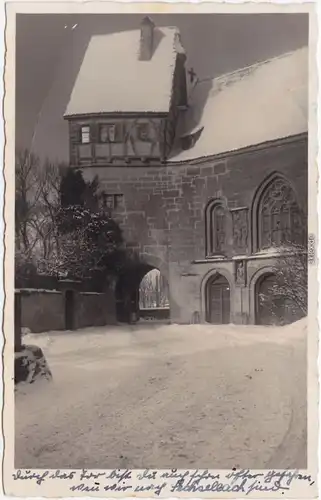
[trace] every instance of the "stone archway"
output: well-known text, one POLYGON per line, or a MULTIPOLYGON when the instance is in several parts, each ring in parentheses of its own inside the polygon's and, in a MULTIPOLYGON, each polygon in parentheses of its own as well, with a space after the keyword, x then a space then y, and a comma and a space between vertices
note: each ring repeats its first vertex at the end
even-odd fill
POLYGON ((143 252, 139 254, 139 261, 152 269, 154 268, 158 269, 167 281, 168 283, 168 266, 164 260, 163 260, 157 256, 150 254, 146 252, 143 252))
POLYGON ((153 268, 144 275, 139 285, 139 318, 150 321, 169 321, 170 312, 168 290, 169 286, 167 280, 160 272, 158 268, 153 268))
POLYGON ((281 288, 280 295, 277 294, 278 286, 273 288, 272 293, 269 293, 275 283, 275 270, 272 265, 268 266, 265 266, 257 270, 253 275, 250 281, 249 287, 250 289, 250 315, 252 324, 281 325, 288 324, 298 320, 304 316, 303 312, 299 310, 289 296, 285 295, 281 288), (270 296, 270 301, 266 299, 265 304, 260 304, 260 294, 268 298, 270 296))
POLYGON ((259 284, 261 279, 263 280, 265 276, 269 275, 273 275, 274 271, 273 266, 269 265, 267 266, 265 265, 259 269, 255 271, 255 272, 250 279, 249 283, 249 287, 250 311, 251 324, 257 324, 258 311, 258 299, 257 295, 259 284))
POLYGON ((276 297, 273 289, 276 283, 276 277, 272 272, 268 272, 261 275, 257 280, 255 284, 255 323, 261 325, 281 325, 287 322, 286 304, 284 298, 276 297))
POLYGON ((168 283, 168 273, 165 263, 157 257, 146 253, 141 253, 136 261, 121 274, 118 279, 115 290, 116 300, 116 314, 118 322, 131 323, 136 322, 140 317, 139 294, 139 290, 140 284, 144 276, 153 269, 158 269, 168 283))
POLYGON ((205 318, 208 323, 217 324, 229 324, 231 321, 231 315, 230 284, 226 277, 218 273, 216 273, 208 279, 206 283, 205 294, 205 302, 206 306, 205 313, 205 318))

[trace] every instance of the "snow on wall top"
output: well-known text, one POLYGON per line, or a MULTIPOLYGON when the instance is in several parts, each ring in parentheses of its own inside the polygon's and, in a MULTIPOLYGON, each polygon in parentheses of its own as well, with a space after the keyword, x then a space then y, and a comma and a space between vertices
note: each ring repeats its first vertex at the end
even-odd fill
POLYGON ((190 149, 182 151, 174 150, 170 161, 183 161, 223 153, 266 142, 306 132, 308 128, 308 48, 304 47, 293 52, 274 58, 217 78, 197 82, 190 96, 190 107, 181 126, 181 136, 190 135, 204 127, 194 145, 190 149))
POLYGON ((140 41, 140 30, 129 31, 107 35, 93 36, 89 43, 64 116, 69 116, 85 114, 121 112, 169 112, 173 78, 177 53, 181 51, 179 30, 175 27, 158 28, 154 27, 154 35, 153 54, 150 60, 146 61, 139 60, 140 41))

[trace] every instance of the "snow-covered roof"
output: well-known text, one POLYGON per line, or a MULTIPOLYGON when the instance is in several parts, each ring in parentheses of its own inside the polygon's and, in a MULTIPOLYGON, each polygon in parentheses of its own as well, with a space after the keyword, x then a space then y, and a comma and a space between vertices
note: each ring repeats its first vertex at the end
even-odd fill
POLYGON ((179 31, 176 27, 154 28, 154 32, 153 53, 151 59, 147 61, 139 60, 140 40, 140 30, 128 31, 107 35, 93 36, 90 41, 74 85, 72 93, 64 116, 69 116, 87 114, 121 112, 169 112, 173 78, 177 53, 184 51, 180 43, 179 31))
POLYGON ((254 65, 214 79, 207 79, 197 82, 190 95, 190 107, 184 118, 184 123, 180 123, 180 136, 194 136, 194 144, 190 149, 173 151, 170 161, 181 161, 219 154, 306 132, 308 128, 308 48, 304 47, 293 52, 254 65))

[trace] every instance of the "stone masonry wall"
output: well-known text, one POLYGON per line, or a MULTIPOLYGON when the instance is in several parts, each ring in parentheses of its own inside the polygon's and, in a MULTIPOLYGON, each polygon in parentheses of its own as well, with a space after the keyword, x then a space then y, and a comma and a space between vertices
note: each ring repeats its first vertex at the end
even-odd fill
POLYGON ((125 238, 129 245, 142 252, 150 253, 171 262, 190 261, 205 258, 205 231, 204 210, 208 201, 213 198, 222 198, 226 200, 228 208, 246 207, 250 210, 256 190, 268 175, 276 171, 282 173, 292 184, 297 194, 300 205, 306 212, 307 188, 307 152, 306 141, 302 140, 242 154, 236 154, 224 159, 216 160, 206 160, 196 165, 180 165, 151 167, 91 167, 84 170, 84 178, 91 179, 98 174, 103 189, 107 192, 124 194, 123 203, 113 214, 123 229, 125 238))
MULTIPOLYGON (((169 282, 170 294, 171 320, 178 322, 190 322, 193 314, 202 308, 201 284, 205 275, 211 272, 215 264, 210 261, 200 265, 193 261, 205 259, 205 208, 209 200, 216 198, 224 200, 229 210, 244 207, 248 207, 251 222, 251 207, 258 187, 271 173, 278 172, 286 177, 294 189, 303 212, 307 213, 307 142, 306 137, 285 141, 211 160, 206 159, 189 164, 137 167, 90 167, 83 170, 85 179, 93 179, 97 174, 104 192, 123 194, 123 203, 112 214, 122 227, 127 244, 143 256, 152 266, 154 261, 162 263, 161 271, 169 282)), ((219 265, 233 281, 234 264, 231 260, 219 265)), ((234 298, 235 303, 242 300, 249 316, 249 297, 238 299, 236 290, 234 298)), ((251 227, 249 227, 248 247, 244 252, 250 259, 251 253, 251 227)), ((232 243, 227 257, 238 257, 232 243)), ((251 265, 255 268, 265 264, 257 261, 251 265)), ((241 314, 235 306, 235 315, 241 314)))
POLYGON ((103 293, 87 292, 76 294, 75 301, 75 328, 82 328, 92 326, 103 326, 103 325, 115 323, 115 303, 113 297, 103 293))
POLYGON ((43 291, 39 290, 21 290, 21 326, 29 328, 32 333, 37 333, 52 330, 61 330, 65 327, 64 304, 64 298, 61 292, 50 290, 43 291))
MULTIPOLYGON (((65 297, 63 292, 50 290, 31 290, 22 289, 20 293, 21 297, 21 326, 29 328, 33 334, 52 330, 63 330, 66 328, 65 321, 65 297)), ((116 321, 115 300, 113 291, 109 290, 104 293, 75 292, 74 311, 74 328, 76 329, 91 326, 100 326, 108 324, 114 324, 116 321)))

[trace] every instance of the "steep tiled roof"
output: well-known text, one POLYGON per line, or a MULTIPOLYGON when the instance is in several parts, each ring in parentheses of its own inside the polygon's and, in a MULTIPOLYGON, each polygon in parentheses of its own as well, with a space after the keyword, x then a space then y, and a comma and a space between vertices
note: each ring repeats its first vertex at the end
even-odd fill
POLYGON ((194 145, 189 149, 182 151, 178 149, 172 153, 171 161, 183 161, 237 150, 246 147, 306 132, 308 128, 308 47, 304 48, 217 78, 200 81, 196 84, 190 96, 190 107, 180 126, 181 136, 194 137, 194 145))
POLYGON ((110 112, 168 112, 171 98, 173 75, 177 53, 183 50, 180 44, 178 28, 173 27, 154 28, 154 51, 151 59, 147 61, 139 61, 140 30, 130 31, 107 35, 93 36, 89 43, 64 116, 110 112))

